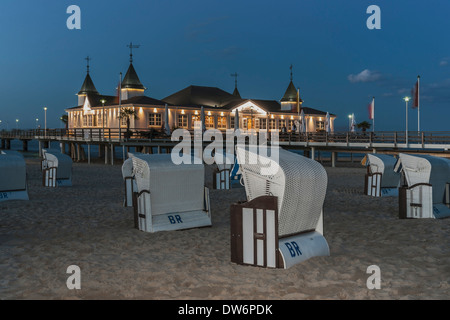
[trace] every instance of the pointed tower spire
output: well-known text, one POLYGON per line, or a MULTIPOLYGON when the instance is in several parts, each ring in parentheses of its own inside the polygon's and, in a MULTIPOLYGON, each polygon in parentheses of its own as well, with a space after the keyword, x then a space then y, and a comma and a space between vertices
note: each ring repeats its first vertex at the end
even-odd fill
POLYGON ((237 88, 237 80, 238 74, 236 73, 230 75, 235 78, 235 88, 233 92, 233 96, 235 96, 240 99, 241 99, 240 93, 239 92, 237 88))
POLYGON ((135 96, 143 96, 144 92, 147 88, 142 84, 134 68, 133 63, 133 58, 132 49, 141 47, 138 45, 133 45, 131 41, 127 47, 131 48, 130 49, 130 64, 126 74, 125 75, 121 84, 122 97, 123 101, 135 96))
POLYGON ((290 82, 287 89, 286 90, 284 95, 280 101, 281 103, 281 109, 284 110, 292 110, 297 109, 297 105, 299 102, 300 106, 303 101, 302 100, 299 96, 299 94, 293 83, 293 71, 292 73, 293 67, 291 63, 290 68, 290 82))
POLYGON ((78 105, 83 105, 88 94, 92 94, 99 95, 99 93, 95 87, 95 86, 91 78, 89 73, 90 71, 90 67, 89 62, 91 59, 88 55, 85 59, 87 62, 87 71, 85 79, 80 90, 77 95, 78 95, 78 105))

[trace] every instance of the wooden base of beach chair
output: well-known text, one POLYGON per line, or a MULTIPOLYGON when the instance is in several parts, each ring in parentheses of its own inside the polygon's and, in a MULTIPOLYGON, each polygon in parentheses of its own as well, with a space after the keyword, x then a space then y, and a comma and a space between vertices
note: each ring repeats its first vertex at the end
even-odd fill
POLYGON ((398 187, 381 187, 382 175, 381 173, 367 173, 365 176, 365 181, 364 194, 371 196, 377 197, 394 196, 398 196, 398 187))
POLYGON ((215 170, 213 174, 213 183, 214 189, 229 189, 231 188, 230 181, 230 170, 228 169, 225 169, 221 170, 215 170))
POLYGON ((29 200, 28 191, 26 190, 16 190, 14 191, 0 191, 0 202, 11 200, 29 200))
POLYGON ((51 167, 47 168, 44 168, 43 171, 43 186, 48 187, 57 187, 57 168, 55 167, 51 167))
POLYGON ((282 268, 286 269, 292 266, 315 256, 327 256, 330 254, 328 245, 322 234, 316 231, 310 231, 281 238, 278 235, 278 214, 277 197, 269 196, 261 196, 248 202, 240 203, 236 203, 231 206, 230 218, 231 240, 231 261, 238 264, 272 268, 282 268))
POLYGON ((45 168, 43 171, 43 186, 48 187, 61 187, 72 186, 72 180, 70 179, 65 179, 57 178, 57 168, 55 167, 48 167, 50 168, 45 168))
POLYGON ((432 186, 429 184, 421 183, 408 187, 404 186, 399 188, 399 218, 403 219, 410 218, 434 218, 433 209, 432 190, 432 186))
POLYGON ((147 232, 169 231, 194 228, 211 226, 212 225, 210 212, 209 189, 205 187, 204 190, 204 206, 203 210, 186 211, 152 215, 151 208, 151 194, 147 191, 143 191, 139 193, 134 193, 134 215, 135 227, 142 231, 147 232))
POLYGON ((367 173, 365 176, 365 194, 370 195, 368 196, 380 197, 381 195, 381 184, 382 174, 380 173, 367 173))

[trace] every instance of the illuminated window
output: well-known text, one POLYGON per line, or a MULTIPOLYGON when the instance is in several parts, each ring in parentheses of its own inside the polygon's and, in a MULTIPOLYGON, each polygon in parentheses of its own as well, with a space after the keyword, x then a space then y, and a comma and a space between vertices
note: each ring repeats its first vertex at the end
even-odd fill
POLYGON ((198 114, 192 115, 192 127, 193 127, 197 129, 199 129, 201 119, 200 114, 199 116, 197 111, 195 112, 198 114), (197 123, 198 126, 196 126, 196 121, 197 123))
POLYGON ((296 120, 289 120, 288 122, 288 126, 287 130, 290 131, 295 131, 296 129, 295 127, 294 129, 295 121, 296 120))
POLYGON ((287 131, 286 122, 286 120, 284 119, 280 119, 279 122, 279 129, 281 129, 286 128, 287 131))
POLYGON ((230 118, 230 128, 233 129, 235 128, 235 118, 236 117, 232 116, 230 118))
POLYGON ((227 118, 224 116, 219 116, 218 119, 218 123, 217 125, 218 129, 226 129, 227 127, 227 118))
POLYGON ((97 126, 101 127, 103 126, 102 113, 103 112, 101 112, 97 114, 97 126))
POLYGON ((212 116, 206 116, 205 119, 205 127, 208 128, 214 128, 214 117, 212 116))
POLYGON ((82 121, 82 125, 83 127, 87 127, 87 116, 85 115, 83 115, 82 121))
POLYGON ((324 131, 325 127, 324 121, 316 121, 316 131, 324 131))
POLYGON ((263 118, 259 119, 259 129, 264 130, 268 129, 267 128, 267 120, 268 119, 263 118))
POLYGON ((178 115, 178 127, 181 128, 187 128, 188 126, 188 119, 187 115, 183 114, 179 114, 181 115, 178 115))
POLYGON ((161 126, 162 124, 162 117, 160 113, 150 113, 148 114, 149 118, 148 125, 151 126, 161 126))
POLYGON ((269 119, 269 129, 272 130, 276 129, 276 119, 269 119))

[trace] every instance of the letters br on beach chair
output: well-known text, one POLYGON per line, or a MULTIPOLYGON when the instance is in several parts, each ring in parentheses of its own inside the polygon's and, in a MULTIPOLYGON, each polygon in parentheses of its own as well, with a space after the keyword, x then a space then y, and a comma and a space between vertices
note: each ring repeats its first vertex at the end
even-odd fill
POLYGON ((26 164, 24 158, 20 153, 13 151, 0 151, 0 202, 10 200, 29 200, 27 185, 27 181, 26 164))
POLYGON ((42 162, 43 170, 43 186, 49 187, 66 186, 72 186, 72 159, 67 155, 55 150, 43 150, 44 161, 42 162))
POLYGON ((242 174, 247 198, 246 202, 232 204, 230 220, 231 224, 231 261, 239 264, 286 269, 296 264, 315 256, 326 256, 330 254, 328 244, 323 235, 323 206, 327 185, 327 173, 320 163, 277 147, 279 158, 278 162, 265 152, 248 150, 237 145, 236 150, 237 157, 242 174))
POLYGON ((395 170, 402 173, 402 184, 399 190, 399 218, 445 218, 450 217, 450 159, 426 155, 413 155, 400 153, 395 170))
POLYGON ((367 172, 365 176, 365 182, 364 193, 368 195, 376 197, 387 196, 398 196, 398 189, 400 185, 400 173, 394 171, 394 167, 397 161, 395 157, 383 154, 366 154, 361 163, 367 167, 367 172))
POLYGON ((205 187, 205 171, 203 163, 197 164, 181 164, 177 165, 172 162, 171 154, 153 154, 132 157, 134 177, 136 181, 137 190, 135 192, 135 213, 138 229, 147 232, 166 231, 211 226, 209 195, 209 189, 205 187))

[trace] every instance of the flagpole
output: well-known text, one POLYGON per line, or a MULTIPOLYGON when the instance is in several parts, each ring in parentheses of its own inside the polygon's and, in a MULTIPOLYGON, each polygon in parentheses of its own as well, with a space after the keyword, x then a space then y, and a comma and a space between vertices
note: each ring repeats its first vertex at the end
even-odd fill
POLYGON ((375 106, 374 102, 375 98, 373 96, 372 107, 372 112, 373 128, 373 133, 375 130, 375 106))
POLYGON ((420 97, 420 90, 419 92, 420 84, 420 75, 418 75, 417 78, 417 101, 418 117, 418 132, 420 132, 420 97))
MULTIPOLYGON (((119 114, 120 116, 121 108, 121 88, 122 76, 122 72, 120 72, 119 90, 119 114)), ((119 116, 119 141, 120 143, 121 135, 121 120, 122 120, 119 116)))

